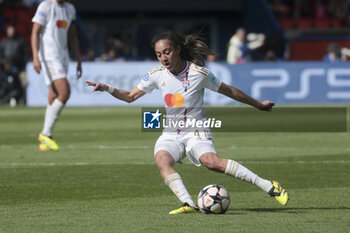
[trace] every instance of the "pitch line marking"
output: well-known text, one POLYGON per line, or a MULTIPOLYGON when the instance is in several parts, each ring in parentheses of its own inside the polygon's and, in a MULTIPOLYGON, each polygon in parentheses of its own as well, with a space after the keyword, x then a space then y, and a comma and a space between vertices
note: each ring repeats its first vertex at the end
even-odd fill
MULTIPOLYGON (((63 163, 57 163, 51 162, 53 163, 4 163, 0 164, 0 167, 4 168, 5 167, 43 167, 66 166, 91 166, 98 165, 96 166, 105 165, 153 165, 156 163, 152 162, 114 162, 110 163, 106 162, 94 163, 85 162, 63 163)), ((310 161, 305 161, 302 160, 298 161, 243 161, 240 163, 245 164, 298 164, 349 164, 350 160, 332 160, 310 161)))
MULTIPOLYGON (((87 148, 92 149, 99 149, 103 150, 108 149, 112 149, 129 150, 139 150, 150 149, 154 147, 146 146, 108 146, 104 145, 88 146, 80 146, 72 145, 68 145, 66 146, 62 146, 62 148, 73 149, 85 149, 87 148)), ((18 148, 18 146, 8 145, 0 145, 0 149, 7 149, 18 148)), ((37 148, 37 146, 30 145, 29 147, 37 148)))
MULTIPOLYGON (((154 145, 150 146, 145 145, 133 146, 112 146, 102 145, 84 146, 80 146, 72 145, 73 144, 65 146, 61 146, 62 148, 73 149, 102 149, 100 150, 109 149, 116 149, 133 150, 137 150, 152 149, 154 145)), ((229 147, 222 147, 222 149, 239 150, 244 150, 255 149, 260 148, 264 150, 284 150, 289 149, 287 150, 294 149, 315 150, 321 150, 323 151, 332 149, 334 152, 334 148, 320 147, 322 148, 316 147, 318 148, 312 147, 303 148, 297 147, 252 147, 254 146, 248 147, 241 147, 231 146, 229 147)), ((0 145, 0 149, 7 149, 18 148, 18 146, 10 145, 0 145)), ((343 151, 350 151, 350 148, 336 148, 336 150, 343 151)), ((30 147, 37 148, 37 145, 30 145, 26 146, 22 146, 25 147, 30 147)))

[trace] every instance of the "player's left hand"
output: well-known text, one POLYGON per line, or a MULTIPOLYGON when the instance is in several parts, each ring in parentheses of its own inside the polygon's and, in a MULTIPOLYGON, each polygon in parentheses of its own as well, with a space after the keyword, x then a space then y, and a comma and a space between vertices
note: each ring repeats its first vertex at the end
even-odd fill
POLYGON ((268 111, 268 112, 272 111, 272 109, 275 104, 273 101, 266 100, 261 103, 262 104, 260 108, 258 108, 262 111, 268 111))
POLYGON ((93 92, 98 91, 107 91, 109 86, 106 84, 102 83, 98 83, 87 81, 86 82, 88 86, 92 86, 94 87, 93 92))
POLYGON ((81 79, 80 78, 82 75, 82 67, 80 62, 78 62, 77 67, 76 75, 77 79, 81 79))

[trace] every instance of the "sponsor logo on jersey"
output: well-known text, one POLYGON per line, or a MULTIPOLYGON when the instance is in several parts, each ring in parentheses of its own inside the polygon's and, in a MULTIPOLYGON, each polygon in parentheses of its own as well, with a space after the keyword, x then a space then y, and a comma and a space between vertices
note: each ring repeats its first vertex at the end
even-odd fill
POLYGON ((161 127, 161 115, 162 115, 159 111, 159 109, 156 110, 158 111, 144 111, 143 114, 143 129, 160 129, 161 127))
POLYGON ((185 100, 183 95, 179 93, 173 94, 168 93, 168 94, 165 95, 164 100, 167 106, 170 107, 182 107, 184 104, 185 100))
POLYGON ((67 21, 63 20, 57 20, 56 22, 56 26, 61 29, 62 27, 62 29, 66 29, 68 25, 67 21))

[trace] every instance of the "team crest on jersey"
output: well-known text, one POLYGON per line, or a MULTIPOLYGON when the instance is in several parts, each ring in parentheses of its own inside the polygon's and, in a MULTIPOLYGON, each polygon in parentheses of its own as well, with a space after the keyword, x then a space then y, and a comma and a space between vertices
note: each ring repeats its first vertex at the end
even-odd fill
POLYGON ((182 86, 184 89, 188 89, 190 86, 190 80, 183 80, 182 85, 182 86))

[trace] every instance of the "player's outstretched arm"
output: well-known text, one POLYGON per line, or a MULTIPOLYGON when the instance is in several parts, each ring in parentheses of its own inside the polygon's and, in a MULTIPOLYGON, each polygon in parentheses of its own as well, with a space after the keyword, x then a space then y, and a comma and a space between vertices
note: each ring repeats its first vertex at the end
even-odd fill
POLYGON ((98 91, 106 91, 116 98, 126 102, 130 103, 136 100, 141 97, 146 93, 136 87, 131 90, 132 91, 127 91, 114 88, 107 84, 101 83, 96 83, 88 81, 86 82, 88 86, 92 86, 94 87, 93 92, 98 91))
POLYGON ((255 107, 260 110, 265 111, 272 111, 272 107, 274 106, 274 102, 272 101, 266 100, 262 102, 259 101, 249 96, 242 91, 236 88, 231 86, 224 83, 223 82, 219 88, 218 92, 229 97, 238 101, 252 106, 255 107))

